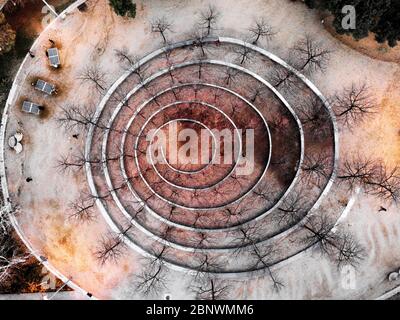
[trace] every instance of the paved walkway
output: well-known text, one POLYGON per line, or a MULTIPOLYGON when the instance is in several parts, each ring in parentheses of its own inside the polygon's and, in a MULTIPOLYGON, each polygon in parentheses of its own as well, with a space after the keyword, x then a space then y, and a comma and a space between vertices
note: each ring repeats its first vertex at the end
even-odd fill
POLYGON ((0 300, 82 300, 87 298, 83 296, 83 295, 75 291, 63 291, 65 292, 60 292, 56 294, 52 293, 36 293, 14 294, 6 294, 0 295, 0 300))

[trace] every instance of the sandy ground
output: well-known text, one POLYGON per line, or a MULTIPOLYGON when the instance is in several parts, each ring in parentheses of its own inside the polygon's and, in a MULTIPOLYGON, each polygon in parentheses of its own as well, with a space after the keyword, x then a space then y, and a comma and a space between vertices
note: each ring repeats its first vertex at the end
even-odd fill
MULTIPOLYGON (((101 266, 93 255, 99 239, 109 231, 100 214, 94 223, 79 225, 68 219, 68 206, 84 189, 84 174, 64 175, 58 173, 55 167, 58 158, 82 146, 83 137, 76 141, 71 136, 74 132, 66 132, 59 127, 55 119, 64 103, 97 103, 98 99, 88 86, 81 85, 76 79, 88 62, 98 62, 107 73, 107 83, 112 84, 122 73, 117 64, 112 50, 126 46, 141 56, 161 46, 159 39, 150 33, 149 19, 163 15, 174 16, 174 40, 182 40, 193 28, 192 18, 208 2, 193 0, 162 1, 158 0, 138 1, 138 16, 132 21, 114 15, 104 0, 91 1, 91 9, 85 13, 75 12, 42 33, 34 50, 36 57, 26 61, 18 86, 18 94, 10 110, 10 119, 7 127, 6 138, 20 129, 24 134, 24 152, 18 156, 6 149, 7 175, 12 202, 18 205, 18 219, 27 236, 38 251, 45 256, 66 276, 72 276, 75 282, 100 298, 126 299, 138 297, 133 287, 133 281, 140 265, 139 255, 129 250, 118 265, 112 264, 101 266), (30 87, 30 78, 40 76, 60 85, 60 94, 56 98, 45 98, 30 87), (20 103, 25 96, 45 104, 50 111, 46 117, 39 119, 20 113, 20 103), (44 51, 49 45, 48 39, 54 40, 60 48, 63 66, 58 72, 52 71, 47 65, 44 51), (28 183, 24 180, 29 176, 34 180, 28 183)), ((368 156, 382 158, 393 166, 400 162, 400 118, 398 114, 400 67, 396 64, 374 60, 351 49, 336 40, 321 26, 319 17, 299 3, 279 0, 253 0, 250 5, 246 0, 219 0, 214 2, 223 14, 220 23, 223 35, 241 37, 254 17, 262 16, 280 32, 266 48, 284 59, 288 54, 288 48, 308 32, 322 41, 333 50, 330 66, 325 73, 314 76, 312 80, 326 96, 353 82, 367 81, 376 96, 380 112, 353 131, 340 130, 340 152, 343 159, 355 152, 361 152, 368 156)), ((361 193, 357 198, 353 207, 342 223, 351 229, 367 249, 368 257, 356 271, 356 286, 349 289, 344 283, 346 276, 328 260, 312 252, 308 252, 280 266, 278 271, 286 286, 278 293, 273 291, 267 278, 236 282, 233 297, 244 299, 286 299, 375 298, 399 284, 386 282, 387 274, 400 268, 400 215, 397 207, 393 206, 385 213, 377 213, 381 204, 361 193)), ((173 281, 182 278, 181 274, 173 272, 167 293, 172 293, 172 298, 191 298, 191 293, 184 289, 184 281, 173 281)))

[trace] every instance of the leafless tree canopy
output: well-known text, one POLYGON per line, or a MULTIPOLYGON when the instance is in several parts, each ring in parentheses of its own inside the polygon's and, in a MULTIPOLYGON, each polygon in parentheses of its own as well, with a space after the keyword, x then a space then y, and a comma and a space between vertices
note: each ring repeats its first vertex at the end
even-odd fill
POLYGON ((298 114, 305 128, 309 129, 311 136, 314 140, 324 140, 329 135, 330 131, 330 118, 328 113, 322 101, 316 96, 312 96, 304 99, 298 103, 298 114))
POLYGON ((223 211, 224 219, 225 223, 230 224, 239 224, 243 216, 246 212, 247 208, 241 205, 241 201, 240 203, 230 206, 226 207, 223 211))
POLYGON ((264 39, 269 42, 276 34, 271 26, 262 18, 258 19, 254 22, 254 23, 249 29, 250 34, 252 43, 255 45, 261 40, 264 39))
POLYGON ((168 20, 164 15, 163 17, 155 19, 151 24, 152 32, 157 33, 159 33, 163 40, 163 43, 166 44, 167 42, 166 33, 168 32, 172 32, 172 23, 168 21, 168 20))
POLYGON ((253 52, 251 48, 248 46, 246 45, 235 48, 234 50, 237 56, 237 61, 240 65, 244 65, 245 63, 250 62, 253 58, 253 52))
POLYGON ((206 36, 210 36, 215 29, 220 16, 220 14, 217 9, 213 5, 209 5, 206 9, 200 12, 199 19, 199 26, 202 27, 205 32, 206 36))
POLYGON ((331 172, 333 164, 331 158, 323 152, 319 152, 321 153, 309 155, 305 155, 304 162, 302 166, 303 174, 304 172, 303 179, 304 182, 310 184, 320 187, 325 183, 326 183, 329 178, 329 173, 331 172))
POLYGON ((231 289, 231 286, 228 281, 222 279, 218 279, 217 277, 207 273, 205 273, 196 278, 190 286, 193 293, 195 293, 196 299, 203 300, 224 300, 229 298, 229 294, 231 289))
POLYGON ((392 168, 388 168, 381 160, 373 160, 357 155, 351 159, 345 160, 337 177, 348 183, 350 189, 353 189, 357 187, 362 187, 364 191, 383 200, 397 202, 400 198, 400 168, 396 166, 392 168))
POLYGON ((280 87, 289 88, 297 83, 296 82, 296 77, 294 73, 288 69, 277 66, 278 67, 274 68, 270 76, 271 81, 272 85, 276 88, 282 88, 280 87))
POLYGON ((332 106, 336 115, 338 119, 342 121, 344 125, 349 126, 356 124, 363 121, 370 116, 375 113, 376 106, 376 102, 372 95, 370 94, 369 89, 366 84, 357 85, 353 83, 350 87, 343 89, 341 93, 336 93, 332 100, 332 106))
POLYGON ((251 270, 256 270, 261 269, 265 271, 273 282, 273 287, 277 292, 284 286, 283 282, 279 279, 277 275, 272 271, 271 267, 272 263, 271 262, 274 254, 276 253, 272 246, 267 245, 253 244, 250 250, 250 255, 252 264, 251 266, 251 270))
POLYGON ((249 87, 248 91, 250 92, 251 96, 250 101, 251 103, 255 103, 256 102, 258 98, 263 97, 263 96, 267 91, 267 89, 263 86, 252 87, 254 86, 250 87, 249 87))
POLYGON ((8 220, 2 213, 0 216, 0 284, 10 279, 14 271, 19 268, 22 264, 26 262, 30 256, 30 254, 24 254, 15 241, 12 237, 12 228, 8 220))
POLYGON ((305 198, 301 192, 293 192, 287 196, 282 202, 280 206, 278 207, 278 211, 277 218, 280 224, 292 224, 294 223, 304 216, 307 209, 306 199, 305 198))
POLYGON ((162 290, 166 288, 167 284, 167 280, 168 272, 165 261, 165 257, 167 254, 167 247, 163 246, 162 248, 153 250, 152 253, 152 257, 145 258, 142 268, 143 271, 137 276, 136 285, 136 289, 140 292, 146 296, 158 294, 162 290))
POLYGON ((326 68, 330 57, 331 51, 323 47, 323 45, 316 41, 311 36, 307 35, 304 39, 300 40, 293 48, 293 52, 294 58, 296 62, 295 66, 299 71, 311 73, 318 71, 324 71, 326 68))
POLYGON ((237 70, 233 68, 229 67, 225 69, 224 80, 226 86, 230 86, 233 82, 235 82, 237 77, 239 73, 238 70, 237 70))
POLYGON ((201 251, 195 256, 194 263, 194 268, 197 272, 196 276, 194 277, 199 277, 205 272, 217 272, 223 269, 223 261, 220 260, 219 257, 210 254, 206 252, 201 252, 201 251))
POLYGON ((102 93, 106 90, 107 86, 106 77, 106 73, 100 69, 101 68, 97 65, 93 65, 85 68, 78 77, 78 79, 85 83, 86 82, 88 82, 95 86, 96 89, 101 93, 102 93))
POLYGON ((145 73, 148 67, 148 66, 144 65, 140 65, 140 57, 137 56, 133 54, 125 47, 121 48, 123 49, 116 49, 115 51, 115 55, 117 59, 118 62, 124 70, 130 70, 133 74, 137 76, 140 83, 143 83, 145 79, 145 73))
POLYGON ((81 195, 76 201, 70 203, 69 206, 69 216, 70 218, 78 221, 79 222, 87 222, 92 221, 95 219, 96 215, 96 208, 95 199, 81 195))
MULTIPOLYGON (((94 111, 91 107, 85 106, 67 104, 66 106, 62 107, 62 111, 60 115, 57 119, 57 122, 68 131, 76 130, 81 131, 86 131, 90 125, 99 126, 95 120, 94 115, 94 111)), ((99 127, 104 127, 101 123, 99 127)))
POLYGON ((88 163, 94 164, 98 164, 102 161, 99 159, 87 159, 84 153, 80 152, 79 154, 73 155, 62 156, 58 159, 57 163, 57 167, 59 171, 63 173, 70 172, 76 173, 84 169, 85 165, 88 163))
POLYGON ((194 42, 193 46, 198 49, 200 50, 199 56, 198 54, 199 59, 205 59, 210 52, 211 52, 210 48, 205 41, 205 39, 207 36, 205 31, 201 29, 197 28, 191 32, 189 36, 190 39, 194 40, 194 42))
POLYGON ((121 235, 116 233, 109 233, 101 239, 98 247, 95 252, 95 255, 99 262, 103 265, 108 262, 112 262, 116 263, 122 256, 124 252, 125 248, 125 244, 121 235))
POLYGON ((140 59, 136 56, 129 52, 129 50, 125 47, 121 48, 123 49, 115 49, 115 55, 119 63, 123 69, 128 70, 132 69, 133 67, 138 66, 138 62, 140 59))
POLYGON ((274 289, 278 291, 284 286, 283 282, 279 278, 271 269, 273 256, 277 254, 273 247, 267 245, 259 244, 258 242, 263 236, 263 227, 261 223, 258 223, 250 225, 242 226, 235 235, 233 242, 237 248, 235 250, 235 255, 246 254, 249 256, 249 270, 264 270, 268 275, 272 281, 274 289))
POLYGON ((303 226, 303 228, 309 232, 305 237, 303 241, 309 244, 316 244, 320 251, 320 252, 329 256, 334 260, 339 267, 348 264, 355 266, 364 258, 365 254, 364 248, 359 244, 349 232, 334 230, 332 230, 336 224, 329 218, 327 214, 322 214, 324 215, 313 216, 307 219, 303 226))

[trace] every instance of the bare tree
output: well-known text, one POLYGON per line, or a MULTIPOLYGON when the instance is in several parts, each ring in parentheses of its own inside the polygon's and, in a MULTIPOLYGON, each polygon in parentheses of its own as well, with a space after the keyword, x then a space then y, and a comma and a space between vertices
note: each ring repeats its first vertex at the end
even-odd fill
MULTIPOLYGON (((197 65, 198 65, 198 80, 200 81, 202 78, 204 72, 204 68, 205 64, 203 60, 201 59, 200 59, 197 65)), ((195 89, 197 89, 195 93, 195 97, 197 100, 197 92, 199 89, 197 85, 194 85, 195 89)))
POLYGON ((262 224, 258 223, 252 224, 243 226, 235 232, 233 243, 236 247, 234 252, 235 256, 246 254, 249 258, 249 270, 265 270, 272 281, 274 289, 278 291, 284 286, 283 283, 275 273, 271 269, 273 258, 278 252, 273 247, 259 243, 262 239, 264 233, 262 224))
POLYGON ((234 50, 238 57, 237 58, 237 62, 241 65, 243 65, 253 59, 253 50, 247 45, 242 45, 244 46, 236 47, 234 50))
POLYGON ((347 183, 350 189, 354 189, 357 187, 362 187, 366 193, 370 194, 384 200, 388 200, 398 202, 400 198, 400 167, 396 166, 390 169, 380 160, 373 160, 357 155, 351 159, 347 159, 342 165, 338 175, 338 178, 347 183))
POLYGON ((203 225, 206 224, 207 221, 209 221, 209 219, 205 214, 204 212, 200 210, 197 210, 193 212, 193 218, 190 224, 193 227, 199 227, 199 225, 203 225))
POLYGON ((136 157, 135 155, 127 153, 123 150, 118 149, 117 153, 107 153, 104 159, 100 156, 92 155, 88 156, 82 151, 72 155, 62 156, 57 160, 57 167, 61 173, 70 172, 78 172, 84 169, 87 164, 89 164, 94 167, 98 166, 102 166, 103 164, 110 163, 115 161, 119 161, 123 158, 130 158, 135 159, 136 157))
MULTIPOLYGON (((29 259, 30 255, 25 253, 20 249, 15 241, 11 235, 11 227, 6 227, 0 230, 0 284, 6 281, 12 277, 13 272, 29 259)), ((2 222, 4 223, 4 226, 6 226, 6 222, 2 222)))
POLYGON ((333 231, 335 224, 328 216, 327 214, 317 215, 307 218, 306 222, 301 226, 308 232, 302 241, 308 244, 316 244, 321 253, 327 255, 333 259, 340 268, 342 265, 349 264, 355 266, 365 257, 365 249, 356 241, 352 235, 347 232, 337 230, 333 231))
POLYGON ((239 71, 233 68, 229 67, 224 71, 224 81, 226 86, 230 86, 235 80, 237 77, 239 73, 239 71))
POLYGON ((288 88, 296 84, 296 78, 295 74, 291 71, 285 68, 276 66, 273 70, 270 76, 271 81, 272 85, 276 88, 284 87, 288 88))
POLYGON ((272 201, 274 198, 273 192, 268 184, 269 183, 263 182, 265 183, 258 184, 256 188, 254 188, 253 193, 257 198, 261 199, 264 203, 268 203, 272 201))
POLYGON ((218 277, 208 273, 204 273, 199 277, 198 277, 190 284, 190 288, 195 295, 197 300, 223 300, 229 298, 229 294, 231 289, 231 286, 228 281, 218 278, 218 277))
POLYGON ((121 48, 123 49, 116 49, 114 50, 116 58, 123 68, 125 70, 129 70, 137 66, 138 66, 139 58, 136 56, 130 53, 128 49, 125 47, 121 48))
POLYGON ((298 103, 298 113, 301 120, 305 128, 308 129, 312 136, 316 140, 322 140, 326 139, 329 135, 331 127, 330 126, 330 118, 328 113, 322 101, 318 97, 314 95, 305 99, 304 99, 298 103))
POLYGON ((220 14, 217 9, 213 5, 209 5, 206 9, 201 11, 199 17, 199 26, 203 28, 205 30, 206 36, 210 36, 215 29, 220 16, 220 14))
POLYGON ((205 59, 209 53, 210 49, 206 44, 207 44, 206 39, 207 38, 206 33, 202 30, 198 28, 196 28, 190 33, 189 38, 194 41, 193 45, 194 47, 199 49, 200 51, 199 56, 201 59, 205 59))
POLYGON ((343 180, 348 184, 350 189, 353 190, 357 187, 363 185, 372 180, 374 175, 376 171, 376 163, 370 159, 361 157, 362 156, 358 155, 351 158, 345 160, 340 169, 338 176, 338 178, 343 180))
POLYGON ((125 86, 118 86, 114 91, 112 95, 110 96, 109 101, 121 106, 121 108, 125 109, 129 109, 130 111, 135 112, 136 110, 135 108, 131 106, 130 101, 131 89, 125 86))
POLYGON ((83 82, 88 82, 93 84, 97 90, 101 93, 105 91, 107 86, 106 78, 106 74, 102 71, 98 65, 93 65, 85 68, 77 78, 83 82))
POLYGON ((107 234, 106 236, 103 236, 98 247, 95 252, 96 257, 102 266, 108 262, 112 262, 116 263, 123 256, 124 252, 126 246, 124 242, 123 238, 120 233, 116 233, 112 232, 107 234))
POLYGON ((290 224, 296 222, 305 215, 307 206, 305 197, 302 194, 302 192, 291 192, 288 196, 284 198, 282 202, 278 208, 276 216, 280 224, 285 224, 283 225, 290 224))
POLYGON ((196 232, 196 237, 192 237, 188 239, 188 242, 194 247, 196 251, 201 250, 207 246, 213 243, 216 238, 216 237, 210 234, 211 233, 202 232, 198 232, 197 234, 196 232))
MULTIPOLYGON (((101 119, 98 119, 95 114, 95 109, 86 105, 81 106, 79 105, 67 104, 61 108, 62 110, 60 115, 56 119, 60 126, 65 128, 68 131, 72 131, 74 130, 86 132, 90 127, 94 127, 103 133, 110 132, 110 131, 115 132, 133 137, 141 137, 137 134, 133 134, 130 129, 125 129, 112 128, 109 123, 109 121, 111 114, 106 113, 102 115, 101 119)), ((118 95, 124 100, 122 91, 118 91, 118 95)), ((145 118, 142 114, 138 113, 138 116, 142 116, 145 120, 145 118)), ((117 97, 113 97, 118 101, 120 101, 117 97)), ((127 101, 123 102, 127 105, 127 101)))
POLYGON ((307 35, 301 40, 293 47, 293 52, 296 63, 296 67, 299 71, 306 72, 310 73, 318 71, 324 71, 326 68, 330 58, 331 51, 323 47, 323 45, 312 38, 311 36, 307 35))
POLYGON ((237 224, 241 221, 241 219, 246 212, 246 209, 241 206, 241 202, 237 203, 239 204, 232 204, 231 206, 227 206, 222 212, 224 217, 224 223, 226 224, 230 224, 232 223, 236 225, 237 224))
POLYGON ((284 285, 277 275, 271 270, 273 256, 276 254, 276 250, 274 250, 272 246, 263 245, 259 244, 253 244, 250 249, 251 263, 251 270, 257 270, 262 269, 266 271, 273 283, 273 288, 278 292, 284 285))
POLYGON ((243 225, 238 229, 234 232, 233 239, 234 237, 233 243, 236 247, 235 251, 235 255, 240 254, 247 251, 247 246, 252 245, 258 242, 262 236, 263 231, 262 227, 263 227, 261 223, 255 223, 243 225))
POLYGON ((70 155, 65 156, 61 156, 57 161, 57 166, 58 170, 62 173, 71 172, 77 173, 76 172, 82 171, 87 163, 93 164, 97 165, 101 163, 101 159, 94 159, 92 158, 88 159, 84 153, 80 152, 79 154, 70 156, 70 155))
POLYGON ((258 18, 254 23, 248 30, 250 33, 252 44, 257 45, 258 43, 261 39, 265 39, 269 42, 276 34, 273 29, 263 18, 258 18))
MULTIPOLYGON (((110 129, 108 125, 101 120, 95 118, 95 109, 86 105, 78 105, 68 104, 60 109, 62 109, 61 115, 57 117, 57 122, 68 131, 77 130, 82 131, 86 131, 91 126, 98 128, 102 131, 106 131, 110 129)), ((103 118, 108 118, 107 116, 103 118)))
POLYGON ((194 278, 201 277, 203 273, 208 272, 217 272, 222 270, 223 268, 223 263, 218 256, 214 256, 206 252, 201 252, 195 256, 194 261, 194 268, 197 272, 197 273, 194 278))
POLYGON ((268 89, 264 86, 259 86, 255 87, 253 86, 249 88, 249 91, 251 95, 250 98, 250 102, 254 104, 257 100, 258 98, 262 97, 262 96, 267 90, 268 89))
POLYGON ((398 202, 400 199, 400 167, 396 166, 393 168, 388 168, 384 163, 380 162, 377 165, 377 170, 376 170, 372 180, 367 181, 366 185, 366 189, 368 193, 379 198, 384 200, 398 202))
POLYGON ((76 201, 70 203, 69 206, 69 217, 76 220, 80 222, 89 222, 94 220, 96 215, 96 206, 95 199, 88 197, 86 197, 81 195, 76 201))
POLYGON ((167 277, 168 273, 165 261, 165 257, 167 254, 168 247, 164 246, 161 248, 152 250, 151 252, 152 256, 145 258, 143 263, 141 275, 140 273, 137 277, 136 284, 136 289, 140 292, 146 296, 153 295, 158 293, 162 290, 166 288, 167 284, 167 277))
POLYGON ((143 84, 145 80, 145 74, 148 68, 148 64, 140 64, 141 58, 133 54, 125 47, 121 49, 116 49, 115 52, 116 57, 119 63, 124 70, 129 70, 135 75, 138 77, 140 83, 143 84))
POLYGON ((353 83, 350 87, 343 89, 341 93, 336 93, 332 99, 332 106, 337 117, 340 120, 347 126, 350 126, 361 122, 370 116, 375 113, 376 106, 376 102, 370 93, 369 89, 365 83, 358 85, 353 83))
POLYGON ((305 155, 303 164, 302 165, 302 169, 303 173, 302 178, 304 182, 308 184, 312 184, 320 188, 324 183, 326 183, 329 178, 329 174, 333 168, 333 164, 331 158, 326 154, 322 152, 316 153, 318 154, 313 154, 305 155))
POLYGON ((161 36, 163 40, 163 43, 166 44, 167 42, 166 33, 168 32, 172 32, 172 25, 164 15, 163 17, 155 19, 151 24, 151 28, 153 33, 159 33, 161 36))

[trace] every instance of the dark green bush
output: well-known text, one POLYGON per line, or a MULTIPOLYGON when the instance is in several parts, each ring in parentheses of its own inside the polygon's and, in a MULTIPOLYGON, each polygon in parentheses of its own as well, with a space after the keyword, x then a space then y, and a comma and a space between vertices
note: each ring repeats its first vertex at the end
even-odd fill
POLYGON ((136 4, 131 1, 133 0, 109 0, 110 5, 111 5, 116 13, 117 14, 121 16, 127 16, 133 18, 136 16, 136 4))
POLYGON ((327 1, 321 0, 305 0, 305 2, 310 8, 314 8, 331 12, 335 18, 333 25, 339 34, 350 34, 356 39, 361 39, 367 37, 370 31, 371 32, 375 33, 375 38, 379 43, 383 43, 387 41, 390 46, 394 47, 400 39, 400 0, 331 0, 327 1), (342 19, 346 15, 342 13, 342 10, 345 5, 353 5, 356 10, 356 16, 357 20, 355 29, 344 30, 342 27, 342 19))

